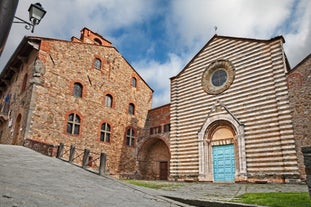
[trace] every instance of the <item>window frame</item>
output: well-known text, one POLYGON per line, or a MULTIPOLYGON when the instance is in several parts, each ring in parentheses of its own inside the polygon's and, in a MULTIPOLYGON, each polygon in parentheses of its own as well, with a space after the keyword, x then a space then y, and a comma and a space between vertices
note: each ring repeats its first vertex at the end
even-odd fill
POLYGON ((83 92, 84 88, 82 83, 78 82, 74 82, 73 85, 72 96, 73 96, 77 98, 82 98, 83 96, 83 92), (80 87, 79 91, 80 90, 79 94, 77 96, 76 91, 76 86, 79 86, 80 87))
POLYGON ((136 136, 136 130, 134 128, 130 127, 129 126, 126 130, 125 137, 125 145, 129 147, 133 147, 134 149, 135 145, 136 136))
POLYGON ((107 122, 102 122, 102 124, 100 126, 100 130, 99 141, 102 143, 110 143, 111 141, 112 129, 111 125, 107 122), (109 126, 109 130, 108 131, 106 127, 109 126), (103 129, 103 127, 104 125, 105 127, 105 129, 103 129), (102 140, 102 134, 104 135, 102 140), (108 134, 108 138, 107 140, 107 136, 108 134))
POLYGON ((100 59, 102 58, 96 57, 94 59, 93 65, 94 69, 99 70, 103 69, 102 68, 102 62, 104 62, 100 59), (99 62, 99 66, 98 63, 97 62, 99 62))
POLYGON ((105 96, 105 104, 104 102, 105 106, 105 107, 112 108, 113 108, 113 104, 114 104, 113 100, 114 102, 113 97, 111 94, 107 93, 105 96), (110 97, 110 103, 109 105, 108 100, 110 97))
POLYGON ((133 115, 135 115, 135 104, 133 103, 129 103, 128 108, 128 114, 133 115))
POLYGON ((137 78, 133 76, 131 80, 131 85, 132 87, 137 88, 137 78))
POLYGON ((172 131, 170 129, 170 123, 167 124, 165 124, 163 128, 163 131, 164 133, 172 131))
POLYGON ((67 114, 66 119, 66 134, 73 136, 79 136, 81 133, 82 119, 80 115, 81 114, 79 114, 75 112, 71 112, 67 114), (77 126, 78 127, 78 131, 76 134, 75 130, 77 126), (71 132, 70 133, 68 129, 71 124, 71 130, 70 130, 71 132), (73 115, 73 120, 70 120, 70 116, 73 115), (79 122, 76 122, 76 119, 78 116, 79 122))
POLYGON ((221 68, 217 69, 219 70, 216 70, 212 73, 210 79, 211 77, 211 84, 215 87, 220 87, 224 85, 227 81, 228 77, 228 75, 225 69, 221 68))
POLYGON ((150 135, 161 134, 162 132, 162 126, 161 125, 159 126, 151 127, 150 130, 150 135))

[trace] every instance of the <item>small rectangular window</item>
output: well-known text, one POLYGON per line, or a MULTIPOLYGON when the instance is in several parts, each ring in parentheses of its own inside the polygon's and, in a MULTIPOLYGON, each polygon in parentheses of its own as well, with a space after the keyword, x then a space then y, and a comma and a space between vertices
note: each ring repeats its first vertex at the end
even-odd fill
POLYGON ((164 127, 164 132, 169 132, 170 130, 170 124, 165 124, 164 127))
POLYGON ((135 87, 137 86, 137 79, 134 77, 132 77, 132 86, 135 87))
POLYGON ((98 70, 102 69, 101 68, 101 60, 98 58, 96 58, 94 62, 94 68, 98 70))

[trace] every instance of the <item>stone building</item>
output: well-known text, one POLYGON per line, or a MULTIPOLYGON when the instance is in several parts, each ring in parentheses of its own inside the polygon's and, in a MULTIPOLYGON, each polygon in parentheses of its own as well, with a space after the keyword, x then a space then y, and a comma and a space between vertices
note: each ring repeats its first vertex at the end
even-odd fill
POLYGON ((167 180, 169 176, 169 165, 171 156, 170 153, 170 141, 169 137, 170 127, 170 104, 155 108, 149 111, 146 122, 144 133, 141 133, 138 143, 137 163, 139 178, 146 179, 154 179, 167 180))
POLYGON ((303 178, 301 179, 306 179, 306 175, 304 163, 304 158, 302 153, 301 148, 311 146, 311 136, 310 138, 311 130, 311 54, 310 54, 305 58, 291 70, 287 76, 288 89, 289 97, 289 101, 291 109, 292 119, 295 139, 296 141, 296 147, 298 159, 299 172, 303 178))
POLYGON ((215 35, 211 39, 176 76, 171 78, 171 97, 170 120, 171 127, 170 138, 170 150, 171 154, 170 167, 170 175, 171 179, 183 180, 188 179, 192 180, 221 182, 225 181, 236 182, 242 181, 255 182, 297 182, 300 177, 298 166, 292 118, 289 102, 286 75, 290 69, 286 56, 283 49, 284 40, 281 36, 266 40, 228 37, 215 35))
MULTIPOLYGON (((84 27, 81 31, 80 38, 72 37, 70 41, 36 37, 25 37, 20 44, 0 75, 0 93, 2 109, 0 119, 0 143, 26 145, 40 151, 42 146, 52 146, 52 150, 61 143, 68 146, 72 144, 78 149, 88 148, 94 153, 106 152, 107 156, 107 170, 111 175, 120 176, 134 175, 136 171, 136 148, 138 135, 144 127, 148 111, 151 107, 153 91, 148 85, 111 43, 98 34, 84 27)), ((49 151, 50 155, 54 153, 49 151)))
POLYGON ((135 70, 108 40, 84 27, 79 38, 73 37, 68 41, 37 37, 25 37, 20 44, 0 75, 0 143, 24 145, 46 154, 53 156, 59 143, 63 143, 67 146, 72 144, 81 149, 88 148, 94 153, 106 152, 107 156, 107 169, 109 174, 118 177, 134 177, 144 179, 150 179, 225 182, 276 182, 285 183, 296 182, 306 178, 301 147, 311 145, 310 135, 310 69, 311 59, 310 55, 291 70, 283 49, 284 40, 281 36, 266 40, 220 36, 215 35, 207 43, 177 75, 171 78, 171 103, 151 109, 153 91, 135 70))

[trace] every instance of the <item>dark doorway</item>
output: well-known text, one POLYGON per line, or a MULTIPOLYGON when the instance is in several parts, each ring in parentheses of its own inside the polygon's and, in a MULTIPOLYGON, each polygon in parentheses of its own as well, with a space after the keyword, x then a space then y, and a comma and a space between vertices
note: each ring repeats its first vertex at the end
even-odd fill
POLYGON ((160 163, 160 180, 167 180, 168 176, 168 163, 167 161, 163 161, 161 162, 160 163))

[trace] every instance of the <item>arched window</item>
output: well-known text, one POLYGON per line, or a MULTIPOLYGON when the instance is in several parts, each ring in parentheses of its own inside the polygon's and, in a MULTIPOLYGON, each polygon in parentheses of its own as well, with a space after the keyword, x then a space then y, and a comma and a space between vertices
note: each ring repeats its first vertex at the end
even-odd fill
POLYGON ((100 141, 106 142, 110 142, 111 127, 110 126, 108 123, 103 123, 101 127, 100 136, 100 141))
POLYGON ((96 58, 94 62, 94 68, 100 70, 101 68, 102 61, 98 58, 96 58))
POLYGON ((83 88, 82 84, 81 84, 77 82, 75 84, 74 82, 73 95, 73 96, 78 97, 82 97, 83 88))
POLYGON ((102 43, 100 39, 96 38, 95 37, 94 42, 96 45, 102 45, 102 43))
POLYGON ((67 129, 67 133, 69 134, 78 135, 80 131, 80 122, 81 122, 80 118, 77 114, 73 113, 68 116, 67 129))
POLYGON ((126 145, 129 146, 134 146, 135 138, 135 133, 134 129, 130 128, 127 130, 126 139, 126 145))
POLYGON ((132 86, 135 87, 137 86, 137 79, 134 77, 132 77, 132 86))
POLYGON ((105 96, 105 105, 106 107, 110 107, 111 108, 112 107, 113 99, 112 95, 108 94, 105 96))
POLYGON ((129 106, 128 113, 132 115, 134 115, 135 111, 135 107, 133 103, 130 103, 129 106))

